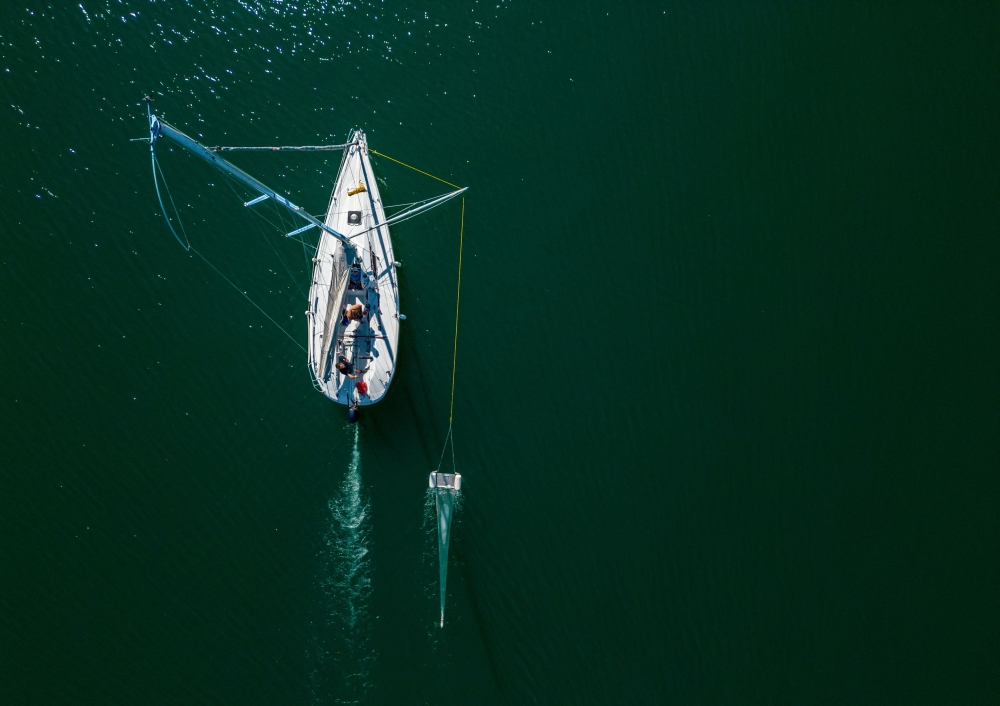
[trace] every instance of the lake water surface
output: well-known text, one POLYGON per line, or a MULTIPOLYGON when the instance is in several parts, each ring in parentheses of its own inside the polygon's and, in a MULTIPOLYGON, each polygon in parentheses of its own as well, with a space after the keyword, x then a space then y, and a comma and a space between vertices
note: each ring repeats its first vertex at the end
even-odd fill
MULTIPOLYGON (((995 704, 1000 696, 1000 582, 998 502, 1000 457, 1000 238, 1000 11, 997 4, 733 2, 427 2, 23 0, 0 8, 0 704, 861 704, 995 704), (425 488, 447 432, 460 212, 457 201, 393 229, 404 313, 399 366, 389 396, 349 428, 344 410, 312 389, 303 351, 309 255, 298 242, 263 236, 216 171, 161 142, 162 166, 194 246, 292 335, 291 341, 203 262, 179 248, 159 214, 146 144, 145 94, 159 114, 208 145, 334 144, 360 126, 374 149, 470 189, 467 200, 454 433, 464 488, 452 532, 446 627, 439 629, 434 505, 425 488)), ((340 154, 237 154, 234 162, 316 214, 326 207, 340 154)), ((374 159, 388 204, 439 194, 441 185, 383 158, 374 159)))

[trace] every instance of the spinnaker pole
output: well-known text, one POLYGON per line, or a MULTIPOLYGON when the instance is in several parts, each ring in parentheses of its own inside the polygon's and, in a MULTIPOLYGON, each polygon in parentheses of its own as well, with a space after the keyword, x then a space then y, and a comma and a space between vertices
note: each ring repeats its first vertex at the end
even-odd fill
POLYGON ((383 224, 378 224, 351 236, 353 238, 357 237, 380 227, 394 224, 412 217, 420 213, 435 207, 451 199, 464 193, 470 187, 464 187, 444 195, 430 201, 389 218, 383 224))

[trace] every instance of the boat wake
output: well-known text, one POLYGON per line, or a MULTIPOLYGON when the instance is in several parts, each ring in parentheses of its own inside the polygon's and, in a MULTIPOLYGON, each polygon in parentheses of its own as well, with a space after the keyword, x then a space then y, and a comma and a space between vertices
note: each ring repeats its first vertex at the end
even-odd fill
POLYGON ((434 585, 439 608, 435 622, 438 627, 444 627, 445 608, 447 592, 447 579, 450 539, 453 521, 462 504, 462 495, 457 489, 430 489, 426 492, 424 508, 424 525, 428 543, 428 551, 426 557, 429 563, 433 563, 437 569, 437 581, 434 585))
POLYGON ((320 557, 321 569, 319 585, 322 597, 322 610, 318 622, 312 690, 315 703, 361 703, 371 687, 369 675, 374 656, 369 617, 369 602, 371 590, 371 564, 369 555, 370 507, 362 492, 358 425, 352 425, 353 449, 347 472, 336 494, 328 502, 328 524, 320 557))

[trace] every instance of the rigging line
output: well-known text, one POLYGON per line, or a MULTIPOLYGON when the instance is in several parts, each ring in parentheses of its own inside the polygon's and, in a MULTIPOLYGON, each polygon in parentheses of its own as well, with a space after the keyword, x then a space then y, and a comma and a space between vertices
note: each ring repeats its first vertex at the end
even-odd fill
POLYGON ((426 199, 409 204, 405 204, 386 207, 383 209, 400 208, 402 209, 391 215, 387 215, 387 220, 391 219, 404 212, 406 207, 412 206, 416 206, 428 203, 447 194, 442 194, 442 195, 430 197, 426 199))
MULTIPOLYGON (((288 231, 288 227, 286 226, 281 218, 280 212, 275 207, 279 220, 282 220, 282 224, 276 224, 261 212, 261 210, 254 210, 252 213, 252 218, 254 217, 258 218, 266 223, 274 229, 280 235, 287 238, 286 233, 288 231)), ((230 185, 234 192, 242 202, 243 199, 235 189, 230 185)), ((297 237, 293 238, 297 240, 301 240, 297 237)), ((260 229, 262 233, 262 235, 264 230, 260 229)), ((255 222, 255 225, 260 225, 255 222)))
POLYGON ((422 204, 433 200, 442 196, 446 195, 452 192, 446 192, 443 194, 437 195, 413 202, 409 203, 391 205, 387 206, 383 206, 384 209, 401 208, 422 204))
POLYGON ((292 219, 286 222, 285 217, 287 216, 280 211, 285 209, 279 209, 277 204, 272 201, 271 207, 275 212, 281 225, 281 230, 286 233, 289 232, 297 227, 297 223, 292 219))
MULTIPOLYGON (((276 227, 277 230, 283 237, 292 239, 302 243, 304 247, 312 248, 314 252, 318 249, 318 240, 316 245, 312 245, 304 240, 304 236, 298 235, 288 235, 288 231, 296 226, 294 222, 292 224, 278 228, 276 227)), ((279 217, 282 221, 281 214, 277 207, 274 207, 279 217)), ((261 216, 266 221, 273 226, 275 225, 265 218, 261 216)))
MULTIPOLYGON (((438 468, 434 472, 440 472, 444 456, 447 449, 449 441, 453 435, 451 425, 449 428, 439 460, 438 468)), ((453 458, 453 464, 454 462, 454 445, 452 442, 453 458)))
POLYGON ((280 226, 275 224, 265 216, 259 210, 254 213, 274 228, 280 234, 284 237, 293 239, 303 244, 304 247, 312 248, 314 252, 318 249, 318 241, 316 245, 308 243, 299 235, 288 235, 289 230, 295 228, 296 223, 286 224, 282 212, 273 202, 270 207, 274 209, 279 221, 281 222, 280 226))
POLYGON ((373 154, 383 157, 432 178, 448 185, 456 189, 460 187, 445 180, 405 163, 388 156, 373 149, 369 148, 368 151, 373 154))
MULTIPOLYGON (((443 194, 430 197, 416 202, 401 204, 397 204, 389 206, 383 206, 383 210, 386 210, 396 208, 404 209, 411 206, 416 206, 430 202, 448 194, 443 194)), ((341 215, 348 212, 351 209, 334 211, 334 215, 341 215)), ((395 217, 404 211, 401 210, 395 214, 387 215, 387 220, 395 217)), ((321 216, 313 216, 319 219, 321 216)), ((321 215, 325 217, 326 213, 321 215)))
POLYGON ((217 273, 224 279, 245 298, 252 304, 294 343, 302 350, 306 352, 306 349, 269 315, 258 305, 242 290, 227 277, 206 258, 199 252, 191 246, 190 251, 196 254, 217 273))
POLYGON ((350 146, 351 142, 347 144, 308 146, 286 146, 270 147, 266 146, 260 147, 255 146, 251 147, 231 146, 218 146, 210 149, 215 152, 242 151, 268 151, 272 152, 285 151, 322 151, 333 150, 338 151, 350 146))
POLYGON ((453 363, 448 430, 439 461, 437 472, 439 472, 446 452, 450 441, 452 451, 453 469, 457 474, 457 467, 455 456, 453 429, 454 394, 457 365, 457 347, 459 322, 461 278, 462 262, 464 243, 464 220, 465 200, 463 196, 460 232, 460 243, 456 305, 456 314, 453 356, 453 363))
MULTIPOLYGON (((306 297, 305 293, 277 251, 272 243, 255 218, 255 214, 251 212, 250 216, 252 221, 260 234, 275 255, 302 296, 306 297)), ((239 194, 230 183, 229 185, 234 194, 243 201, 239 194)), ((230 182, 227 177, 227 184, 230 182)))
POLYGON ((183 225, 168 185, 154 153, 152 154, 152 160, 154 184, 160 205, 166 221, 172 233, 185 250, 191 250, 190 242, 183 225), (184 240, 181 240, 176 231, 171 223, 163 202, 160 192, 157 177, 157 170, 159 172, 170 201, 174 209, 177 220, 184 235, 184 240))
MULTIPOLYGON (((369 233, 376 230, 384 224, 378 224, 356 234, 349 236, 350 239, 369 233)), ((394 221, 391 225, 394 226, 405 222, 426 212, 427 211, 423 211, 412 215, 398 221, 394 221)), ((438 207, 436 206, 432 208, 438 207)))
MULTIPOLYGON (((402 207, 406 207, 416 205, 423 202, 420 201, 416 202, 392 205, 388 206, 383 206, 383 209, 388 209, 402 207)), ((424 200, 430 200, 429 198, 424 200)))
POLYGON ((449 416, 449 427, 451 427, 453 417, 454 401, 455 380, 457 363, 457 348, 459 324, 459 314, 461 281, 462 261, 464 234, 464 220, 465 200, 463 196, 460 233, 460 246, 458 272, 458 278, 456 304, 456 314, 454 344, 453 359, 453 366, 451 392, 451 400, 449 416))
MULTIPOLYGON (((256 210, 251 213, 251 218, 255 217, 259 218, 275 229, 276 232, 284 234, 287 229, 286 229, 275 224, 271 221, 258 210, 256 210)), ((222 172, 223 177, 233 192, 242 203, 246 204, 245 197, 241 196, 240 194, 232 184, 231 180, 228 174, 222 172)))
POLYGON ((301 236, 288 236, 287 233, 294 225, 290 226, 285 224, 280 211, 272 204, 279 221, 282 221, 280 225, 275 223, 263 214, 262 210, 255 211, 254 215, 262 220, 272 227, 278 233, 285 237, 289 237, 300 242, 304 245, 314 249, 318 246, 313 246, 305 242, 301 236))
MULTIPOLYGON (((256 213, 279 233, 283 236, 287 237, 287 233, 293 229, 296 224, 294 221, 290 224, 286 222, 282 210, 275 203, 271 202, 268 207, 273 210, 275 216, 280 223, 276 224, 265 216, 263 214, 264 208, 260 209, 256 213)), ((300 236, 291 236, 297 239, 300 236)))
MULTIPOLYGON (((398 215, 389 218, 381 224, 371 227, 366 230, 359 232, 349 236, 349 239, 353 239, 388 224, 394 226, 412 219, 444 204, 446 201, 441 202, 428 207, 423 210, 403 218, 398 215), (401 218, 398 220, 392 220, 392 218, 401 218)), ((426 201, 431 201, 434 199, 429 199, 426 201)), ((442 197, 433 197, 437 199, 442 197)))
MULTIPOLYGON (((305 253, 305 248, 312 248, 314 252, 318 249, 318 242, 315 246, 306 242, 302 236, 285 236, 302 243, 305 253)), ((306 266, 311 268, 311 263, 306 266)), ((307 260, 308 262, 308 255, 307 260)))
MULTIPOLYGON (((302 249, 304 258, 304 262, 306 263, 307 270, 310 269, 310 265, 311 265, 309 256, 306 249, 306 245, 305 241, 298 237, 295 239, 299 239, 302 244, 302 249)), ((310 279, 312 276, 310 273, 310 279)))
POLYGON ((305 293, 302 289, 297 280, 279 254, 275 247, 256 221, 254 221, 255 225, 265 241, 266 241, 287 273, 302 296, 306 297, 305 293))

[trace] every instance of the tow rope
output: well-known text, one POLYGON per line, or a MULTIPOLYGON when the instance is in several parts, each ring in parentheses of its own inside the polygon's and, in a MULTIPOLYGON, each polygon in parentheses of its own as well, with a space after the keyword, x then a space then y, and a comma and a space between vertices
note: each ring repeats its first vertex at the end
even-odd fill
POLYGON ((455 455, 453 433, 453 419, 455 392, 455 386, 457 366, 457 347, 459 328, 461 277, 464 241, 464 220, 465 200, 463 196, 462 203, 457 285, 455 326, 453 350, 453 367, 451 379, 451 386, 448 430, 436 472, 440 472, 445 452, 450 441, 452 450, 453 472, 457 473, 457 466, 455 460, 455 455))

